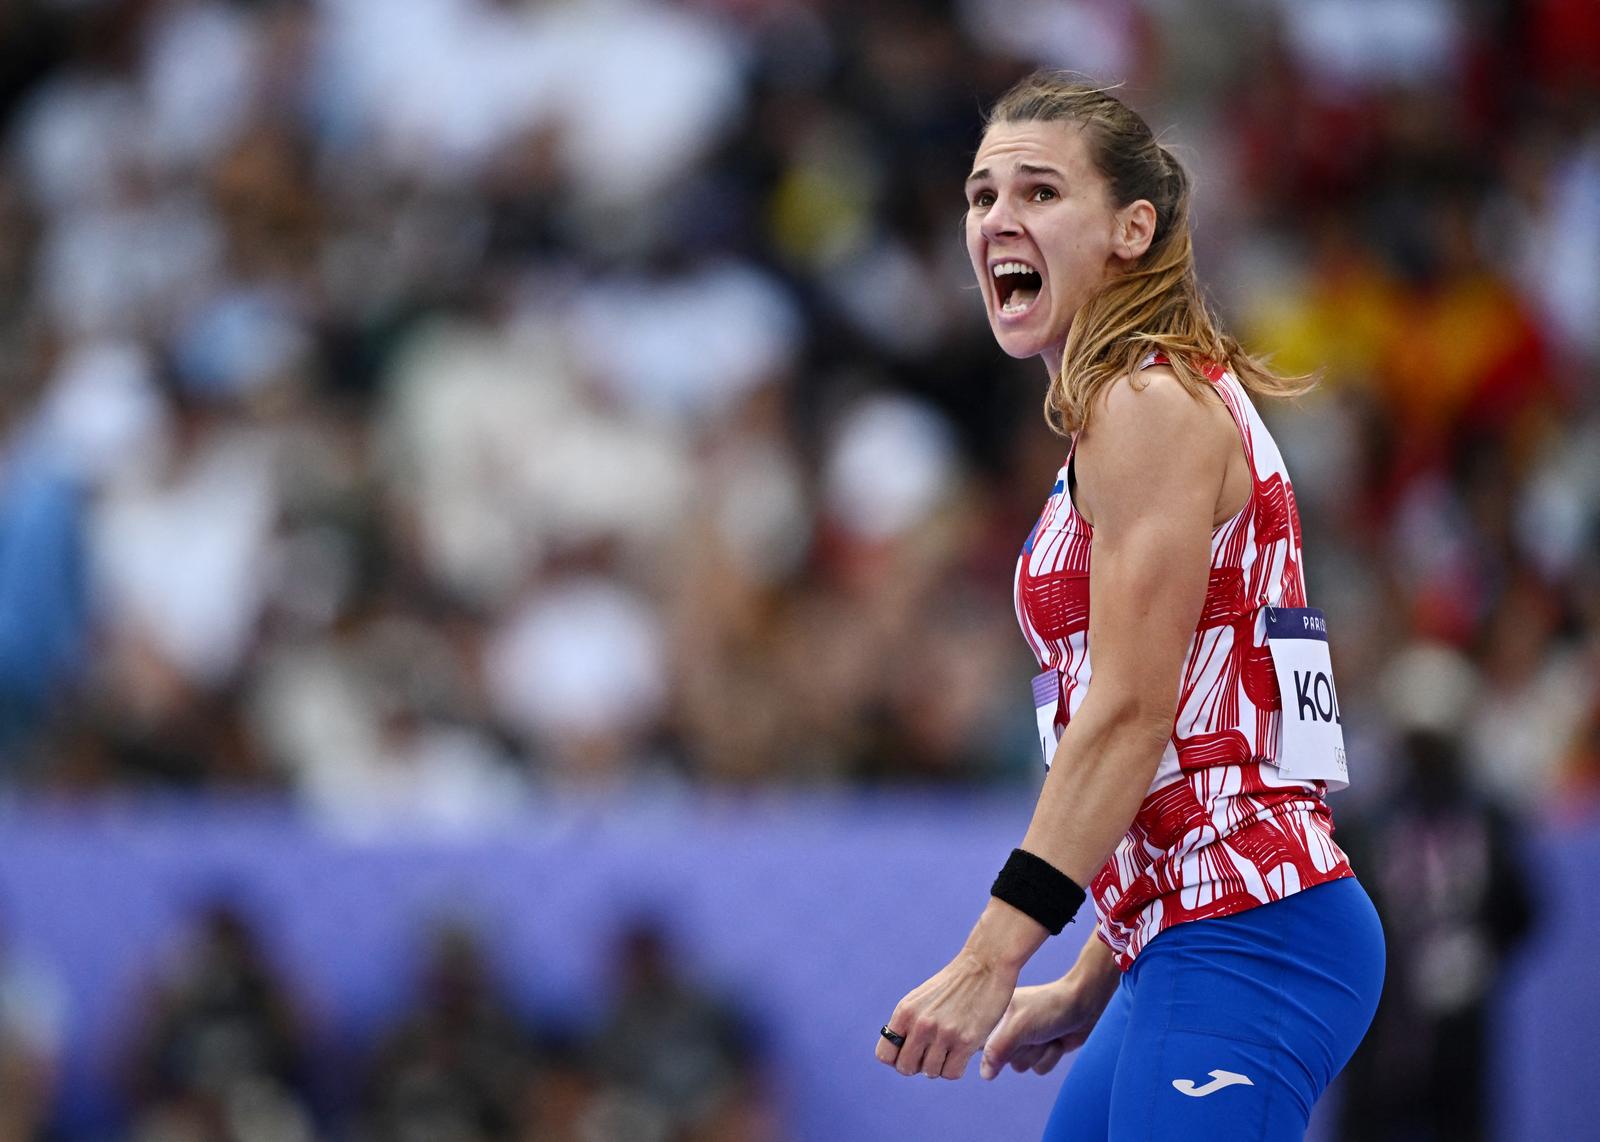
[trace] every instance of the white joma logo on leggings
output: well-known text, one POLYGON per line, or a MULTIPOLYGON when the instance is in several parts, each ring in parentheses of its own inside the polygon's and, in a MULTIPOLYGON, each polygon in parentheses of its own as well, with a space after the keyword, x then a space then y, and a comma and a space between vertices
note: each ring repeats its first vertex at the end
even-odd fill
POLYGON ((1204 1097, 1231 1085, 1254 1085, 1247 1076, 1224 1070, 1213 1070, 1209 1072, 1212 1081, 1199 1087, 1190 1079, 1174 1079, 1171 1085, 1180 1092, 1191 1097, 1204 1097))

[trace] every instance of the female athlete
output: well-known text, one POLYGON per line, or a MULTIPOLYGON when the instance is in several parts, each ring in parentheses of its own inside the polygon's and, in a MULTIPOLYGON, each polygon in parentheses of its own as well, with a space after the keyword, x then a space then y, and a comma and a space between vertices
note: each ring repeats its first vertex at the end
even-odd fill
POLYGON ((1190 234, 1188 177, 1142 119, 1109 93, 1054 72, 1022 80, 991 111, 967 184, 966 242, 996 340, 1012 357, 1042 356, 1050 376, 1046 417, 1069 440, 1066 459, 1017 567, 1014 598, 1023 631, 1043 670, 1033 687, 1048 771, 1030 826, 958 956, 899 1003, 878 1038, 877 1057, 903 1074, 958 1079, 978 1049, 985 1079, 1007 1066, 1043 1073, 1080 1046, 1044 1133, 1047 1140, 1302 1139, 1313 1106, 1365 1034, 1382 988, 1384 944, 1377 916, 1334 839, 1326 792, 1347 783, 1324 622, 1305 600, 1299 519, 1284 463, 1249 394, 1291 395, 1302 386, 1274 375, 1219 329, 1198 291, 1190 234), (1050 985, 1017 988, 1019 969, 1088 894, 1098 923, 1072 970, 1050 985))

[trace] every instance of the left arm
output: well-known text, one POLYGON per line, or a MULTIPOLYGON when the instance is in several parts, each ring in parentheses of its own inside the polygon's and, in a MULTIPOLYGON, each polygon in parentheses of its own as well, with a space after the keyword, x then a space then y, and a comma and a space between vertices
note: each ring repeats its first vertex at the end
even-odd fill
MULTIPOLYGON (((1238 445, 1228 414, 1221 406, 1196 400, 1165 370, 1150 370, 1141 389, 1119 380, 1096 405, 1091 429, 1080 437, 1076 462, 1080 503, 1094 520, 1089 640, 1094 652, 1094 676, 1083 703, 1062 735, 1022 846, 1086 887, 1133 821, 1171 734, 1183 662, 1203 605, 1209 574, 1211 528, 1224 475, 1238 445)), ((992 896, 962 950, 951 964, 900 1002, 889 1024, 907 1037, 901 1049, 880 1039, 877 1056, 903 1073, 958 1079, 1009 1003, 1020 970, 1048 934, 1035 920, 992 896)))

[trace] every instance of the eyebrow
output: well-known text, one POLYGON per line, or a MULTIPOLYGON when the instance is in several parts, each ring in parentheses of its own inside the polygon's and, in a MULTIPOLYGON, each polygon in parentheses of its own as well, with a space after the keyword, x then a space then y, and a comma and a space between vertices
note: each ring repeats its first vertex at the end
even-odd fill
MULTIPOLYGON (((1019 173, 1031 175, 1041 175, 1064 179, 1063 173, 1056 168, 1046 165, 1027 163, 1020 163, 1016 168, 1019 173)), ((981 168, 972 172, 966 179, 967 184, 992 178, 992 172, 987 168, 981 168)))

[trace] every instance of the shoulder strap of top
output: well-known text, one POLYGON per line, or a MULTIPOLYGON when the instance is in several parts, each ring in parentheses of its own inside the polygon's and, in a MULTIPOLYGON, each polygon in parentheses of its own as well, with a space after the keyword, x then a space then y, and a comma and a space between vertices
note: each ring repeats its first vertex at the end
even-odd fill
MULTIPOLYGON (((1216 364, 1207 364, 1201 372, 1221 397, 1242 439, 1247 455, 1253 466, 1253 441, 1247 413, 1248 397, 1241 384, 1221 366, 1216 364)), ((1152 350, 1139 362, 1138 371, 1159 365, 1170 365, 1170 359, 1161 350, 1152 350)))

